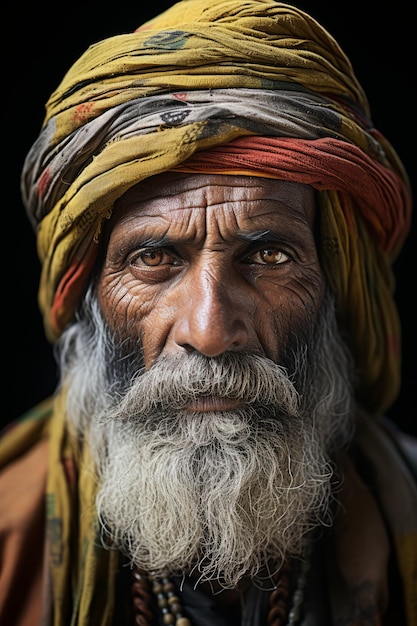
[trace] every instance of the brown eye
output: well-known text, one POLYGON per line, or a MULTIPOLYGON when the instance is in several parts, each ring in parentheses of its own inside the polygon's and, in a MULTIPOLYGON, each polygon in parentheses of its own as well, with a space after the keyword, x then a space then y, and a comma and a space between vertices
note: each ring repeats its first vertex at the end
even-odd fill
POLYGON ((143 249, 139 252, 130 260, 130 264, 138 268, 143 267, 148 267, 150 268, 164 266, 176 266, 180 264, 180 261, 171 251, 164 248, 146 248, 148 249, 143 249))
POLYGON ((141 253, 136 260, 136 262, 141 261, 148 266, 158 266, 163 262, 165 254, 161 249, 157 249, 155 250, 148 250, 141 253))
POLYGON ((284 253, 278 249, 274 248, 266 248, 259 251, 253 255, 253 259, 256 263, 260 263, 266 265, 278 265, 288 261, 289 257, 284 253))

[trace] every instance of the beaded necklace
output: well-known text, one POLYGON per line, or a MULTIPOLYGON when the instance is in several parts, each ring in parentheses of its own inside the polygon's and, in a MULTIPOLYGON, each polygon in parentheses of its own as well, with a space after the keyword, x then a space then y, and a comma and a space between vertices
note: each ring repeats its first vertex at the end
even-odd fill
MULTIPOLYGON (((154 617, 152 609, 152 593, 162 615, 162 619, 165 626, 192 626, 191 622, 186 615, 177 589, 173 581, 167 576, 156 577, 143 572, 135 567, 132 571, 133 582, 132 591, 134 611, 134 625, 139 626, 150 626, 154 617)), ((292 601, 290 606, 290 594, 292 567, 288 562, 281 568, 278 580, 269 597, 269 610, 267 620, 268 626, 295 626, 300 618, 309 566, 309 560, 304 560, 300 566, 300 570, 292 597, 292 601)))

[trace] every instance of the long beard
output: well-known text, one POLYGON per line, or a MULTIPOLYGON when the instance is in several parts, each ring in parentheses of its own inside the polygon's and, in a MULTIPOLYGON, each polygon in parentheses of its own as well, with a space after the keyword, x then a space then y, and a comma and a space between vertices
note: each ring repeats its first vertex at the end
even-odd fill
MULTIPOLYGON (((109 371, 101 365, 111 343, 96 306, 92 304, 88 319, 95 317, 95 340, 80 354, 80 346, 84 345, 73 331, 62 344, 63 363, 68 361, 69 346, 78 343, 78 358, 73 358, 66 377, 69 385, 69 411, 77 428, 88 437, 96 465, 99 483, 97 509, 106 542, 120 549, 138 566, 154 573, 195 573, 200 580, 219 580, 224 587, 234 587, 243 576, 256 577, 265 566, 278 568, 285 558, 301 555, 305 536, 314 528, 331 523, 331 513, 333 469, 330 459, 332 449, 349 442, 352 432, 351 409, 350 360, 336 331, 333 309, 327 304, 310 335, 310 345, 296 348, 294 355, 294 372, 289 372, 267 359, 251 355, 228 353, 219 358, 209 359, 197 354, 159 361, 147 371, 124 372, 110 382, 109 371), (243 406, 237 411, 192 413, 185 408, 194 398, 214 392, 220 396, 243 399, 243 406), (87 372, 93 364, 97 366, 96 384, 89 384, 87 372), (122 376, 126 389, 109 395, 105 390, 116 389, 122 376)), ((112 364, 129 362, 137 369, 136 355, 110 358, 112 364)))

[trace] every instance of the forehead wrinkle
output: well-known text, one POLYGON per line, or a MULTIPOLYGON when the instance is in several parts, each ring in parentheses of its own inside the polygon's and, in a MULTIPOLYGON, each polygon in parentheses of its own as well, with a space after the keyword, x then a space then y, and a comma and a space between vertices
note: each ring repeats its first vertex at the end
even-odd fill
POLYGON ((131 211, 120 217, 118 224, 124 231, 127 227, 132 233, 136 230, 141 233, 144 239, 143 244, 147 241, 159 242, 163 245, 173 244, 177 241, 199 247, 204 242, 215 250, 221 244, 231 242, 236 238, 246 242, 264 239, 264 234, 269 238, 278 240, 282 239, 283 232, 287 238, 294 227, 294 222, 298 222, 301 228, 298 235, 307 227, 309 220, 305 213, 286 205, 286 214, 282 215, 275 203, 254 214, 250 214, 249 210, 251 205, 262 205, 262 199, 233 201, 233 208, 229 207, 230 202, 218 202, 208 206, 203 205, 188 207, 179 206, 167 212, 159 211, 135 210, 134 206, 131 211), (196 217, 196 212, 201 213, 196 217))
POLYGON ((198 243, 203 240, 211 240, 214 242, 217 238, 222 241, 231 240, 239 228, 238 220, 234 208, 231 209, 223 203, 214 203, 216 204, 206 206, 178 207, 178 209, 173 209, 169 214, 161 216, 163 221, 166 220, 166 232, 168 239, 173 229, 175 233, 175 238, 178 238, 185 243, 190 242, 198 243), (179 216, 177 220, 174 216, 175 212, 179 216))
MULTIPOLYGON (((144 207, 142 201, 137 202, 133 201, 129 203, 119 215, 117 222, 121 225, 129 225, 133 228, 137 226, 146 228, 147 224, 166 224, 166 232, 179 227, 187 237, 200 232, 217 231, 221 236, 222 224, 227 228, 233 228, 237 227, 236 211, 239 207, 239 213, 243 213, 238 205, 242 202, 228 201, 202 203, 192 203, 192 206, 186 206, 186 201, 182 202, 180 195, 175 194, 176 203, 171 203, 168 207, 156 197, 151 207, 147 201, 144 207)), ((248 200, 241 204, 248 204, 248 200)))
POLYGON ((119 206, 120 210, 116 222, 134 226, 135 218, 140 222, 166 220, 166 232, 172 231, 172 227, 179 227, 181 239, 200 238, 209 234, 224 241, 236 232, 250 233, 253 229, 257 231, 264 229, 274 230, 274 226, 290 226, 294 221, 306 225, 310 224, 314 206, 310 195, 301 192, 300 187, 286 184, 275 188, 269 180, 251 179, 245 194, 245 187, 239 178, 221 177, 210 177, 208 181, 200 177, 186 180, 169 181, 167 185, 161 184, 160 189, 147 187, 145 192, 138 186, 125 196, 124 200, 119 206), (268 219, 264 227, 259 221, 263 219, 268 219), (218 199, 218 187, 222 190, 218 199), (199 214, 204 211, 200 219, 199 214), (185 188, 181 186, 186 182, 185 188))

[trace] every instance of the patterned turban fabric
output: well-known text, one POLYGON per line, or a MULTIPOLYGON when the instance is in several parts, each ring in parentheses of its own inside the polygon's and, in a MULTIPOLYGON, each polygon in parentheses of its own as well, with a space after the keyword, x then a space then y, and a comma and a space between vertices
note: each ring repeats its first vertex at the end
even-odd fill
POLYGON ((319 254, 328 281, 336 296, 338 319, 349 334, 360 377, 359 399, 371 412, 385 410, 397 398, 400 382, 401 344, 400 325, 393 296, 394 286, 392 267, 409 230, 411 218, 411 188, 404 168, 392 145, 372 125, 368 100, 352 69, 351 63, 332 36, 304 11, 272 0, 183 0, 133 32, 115 36, 91 46, 70 69, 47 103, 45 120, 40 135, 27 156, 22 173, 22 195, 37 236, 38 251, 42 266, 38 298, 48 338, 54 342, 73 319, 99 250, 101 232, 116 200, 131 186, 148 177, 169 170, 248 174, 307 183, 317 190, 319 213, 319 254))

